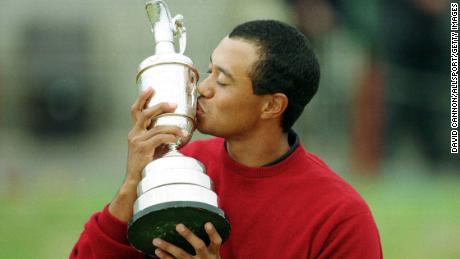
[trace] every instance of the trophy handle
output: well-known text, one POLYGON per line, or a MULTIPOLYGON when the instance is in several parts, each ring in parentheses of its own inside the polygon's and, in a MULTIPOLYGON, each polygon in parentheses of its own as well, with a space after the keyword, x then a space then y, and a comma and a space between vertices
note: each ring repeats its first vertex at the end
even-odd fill
POLYGON ((180 54, 184 54, 186 47, 186 28, 184 25, 184 19, 183 15, 179 14, 172 19, 172 22, 174 31, 174 35, 177 37, 179 37, 179 52, 180 54))

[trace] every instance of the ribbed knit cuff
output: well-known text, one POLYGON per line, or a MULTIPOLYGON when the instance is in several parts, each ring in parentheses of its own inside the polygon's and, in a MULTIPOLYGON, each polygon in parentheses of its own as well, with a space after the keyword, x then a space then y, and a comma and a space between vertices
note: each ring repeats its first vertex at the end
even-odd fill
POLYGON ((99 223, 98 225, 99 225, 102 231, 115 240, 120 243, 127 244, 129 244, 127 238, 127 223, 121 221, 113 216, 109 211, 109 205, 106 205, 103 210, 98 219, 99 223))

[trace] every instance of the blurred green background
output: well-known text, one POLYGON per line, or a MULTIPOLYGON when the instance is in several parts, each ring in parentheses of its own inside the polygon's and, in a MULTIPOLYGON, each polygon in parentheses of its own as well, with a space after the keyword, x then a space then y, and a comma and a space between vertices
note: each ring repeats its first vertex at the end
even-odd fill
MULTIPOLYGON (((193 59, 198 69, 204 74, 212 50, 235 25, 247 20, 262 18, 278 19, 298 27, 311 38, 317 50, 322 68, 321 89, 295 126, 306 148, 320 156, 361 193, 371 207, 381 234, 385 258, 460 258, 460 171, 458 154, 449 153, 449 31, 449 7, 447 1, 437 0, 351 1, 265 0, 167 0, 172 14, 183 13, 188 31, 188 46, 186 54, 193 59)), ((79 1, 55 0, 20 1, 2 0, 0 7, 0 258, 66 258, 91 214, 100 209, 111 200, 124 176, 127 148, 127 134, 130 129, 129 109, 137 94, 134 78, 138 64, 153 53, 153 42, 142 1, 83 0, 79 1)), ((194 139, 207 137, 195 132, 194 139)))

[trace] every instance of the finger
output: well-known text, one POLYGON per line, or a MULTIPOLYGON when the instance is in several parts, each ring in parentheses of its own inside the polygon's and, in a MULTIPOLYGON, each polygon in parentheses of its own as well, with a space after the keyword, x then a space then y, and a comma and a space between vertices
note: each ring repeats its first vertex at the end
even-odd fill
POLYGON ((179 127, 175 126, 170 126, 164 125, 162 126, 158 126, 153 128, 146 131, 145 132, 141 137, 142 140, 146 140, 150 139, 156 135, 161 134, 169 134, 174 135, 177 137, 184 137, 185 134, 179 127))
POLYGON ((146 91, 150 91, 151 89, 152 93, 153 94, 148 95, 147 99, 145 100, 143 106, 141 103, 142 107, 141 110, 143 110, 147 108, 150 101, 155 94, 155 90, 153 88, 149 87, 146 91))
POLYGON ((164 113, 172 112, 176 109, 177 105, 176 104, 164 103, 159 103, 149 108, 144 110, 137 116, 136 127, 140 129, 146 129, 148 125, 147 124, 148 121, 154 117, 164 113))
POLYGON ((180 248, 170 243, 159 238, 155 238, 153 241, 153 245, 157 247, 162 250, 160 254, 168 253, 176 258, 192 259, 192 256, 180 248))
POLYGON ((167 253, 163 251, 162 250, 157 248, 156 250, 155 248, 155 254, 158 258, 163 259, 174 259, 174 257, 173 257, 167 253))
POLYGON ((197 255, 203 257, 207 256, 208 252, 206 244, 184 225, 183 224, 179 224, 177 225, 176 226, 176 231, 183 237, 192 245, 195 250, 197 255))
POLYGON ((154 90, 153 89, 149 87, 149 88, 142 92, 131 107, 131 116, 133 124, 137 121, 138 116, 141 112, 148 102, 148 101, 153 95, 154 90))
POLYGON ((216 229, 211 222, 207 222, 204 227, 207 234, 208 234, 210 241, 209 249, 211 253, 216 254, 218 254, 222 243, 222 239, 216 229))
POLYGON ((158 147, 163 144, 169 144, 176 143, 177 139, 177 136, 172 134, 158 134, 144 142, 146 147, 150 147, 154 148, 152 150, 156 149, 158 147))

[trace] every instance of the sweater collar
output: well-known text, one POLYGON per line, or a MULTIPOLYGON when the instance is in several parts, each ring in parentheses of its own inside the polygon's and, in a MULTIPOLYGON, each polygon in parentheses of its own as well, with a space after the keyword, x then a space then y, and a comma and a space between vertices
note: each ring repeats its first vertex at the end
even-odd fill
POLYGON ((230 170, 239 175, 254 178, 267 177, 276 175, 281 173, 287 169, 288 167, 292 167, 294 162, 298 161, 305 152, 304 147, 300 144, 300 140, 297 134, 291 129, 288 133, 288 139, 290 148, 285 154, 271 162, 263 166, 259 167, 250 167, 239 163, 231 158, 228 153, 226 149, 226 145, 225 141, 222 142, 220 150, 223 164, 225 168, 230 170))
POLYGON ((284 154, 271 162, 268 163, 263 166, 269 166, 274 165, 282 161, 291 155, 300 144, 300 141, 298 136, 294 130, 292 129, 290 129, 287 134, 288 134, 288 143, 290 147, 288 151, 284 154))

